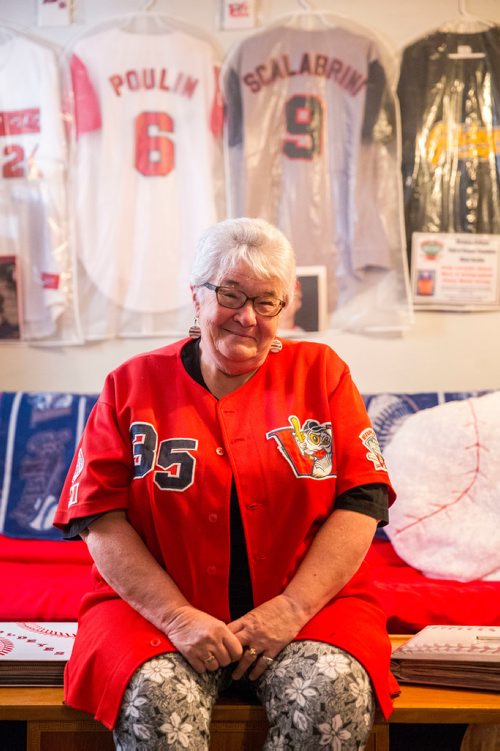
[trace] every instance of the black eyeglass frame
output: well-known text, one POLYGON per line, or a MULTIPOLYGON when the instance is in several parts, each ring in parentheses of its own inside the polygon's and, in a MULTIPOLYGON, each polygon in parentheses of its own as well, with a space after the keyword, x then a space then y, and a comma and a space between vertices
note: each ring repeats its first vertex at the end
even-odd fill
POLYGON ((237 310, 243 308, 249 300, 252 303, 255 313, 263 317, 276 317, 286 305, 286 301, 284 301, 279 298, 267 298, 261 295, 252 297, 247 295, 239 289, 234 289, 231 287, 227 287, 223 285, 215 285, 209 282, 207 282, 201 285, 216 293, 217 300, 218 304, 227 309, 237 310), (230 306, 221 302, 219 298, 219 291, 221 289, 230 291, 231 292, 236 292, 245 298, 240 305, 230 306), (255 301, 260 300, 264 301, 265 300, 269 301, 270 299, 275 300, 280 304, 279 310, 271 314, 260 313, 255 307, 255 301))

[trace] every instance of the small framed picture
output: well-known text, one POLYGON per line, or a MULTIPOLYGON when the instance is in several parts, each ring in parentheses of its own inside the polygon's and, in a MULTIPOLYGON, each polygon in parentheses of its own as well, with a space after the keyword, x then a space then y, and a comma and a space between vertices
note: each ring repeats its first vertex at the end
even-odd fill
POLYGON ((288 333, 313 332, 324 330, 327 326, 327 299, 326 266, 299 266, 296 270, 297 280, 294 300, 290 306, 285 307, 281 315, 280 328, 288 333))
POLYGON ((19 279, 17 257, 12 255, 0 255, 0 340, 17 340, 21 338, 20 325, 20 298, 18 280, 19 279))

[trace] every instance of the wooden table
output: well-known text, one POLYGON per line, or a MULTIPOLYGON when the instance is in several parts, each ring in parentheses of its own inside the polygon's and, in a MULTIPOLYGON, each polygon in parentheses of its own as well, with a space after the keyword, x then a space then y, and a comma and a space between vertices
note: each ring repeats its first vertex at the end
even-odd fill
MULTIPOLYGON (((85 713, 64 706, 62 688, 17 688, 0 688, 0 720, 22 721, 27 723, 27 751, 113 751, 111 733, 85 713)), ((500 693, 417 685, 401 684, 401 696, 395 698, 395 708, 388 723, 437 724, 463 724, 500 723, 500 693)), ((267 730, 267 722, 262 707, 227 699, 218 703, 214 711, 211 729, 212 736, 211 751, 255 751, 260 748, 267 730)), ((378 715, 376 719, 374 731, 366 751, 389 751, 389 725, 378 715)), ((407 640, 409 636, 395 636, 390 638, 395 647, 407 640)))

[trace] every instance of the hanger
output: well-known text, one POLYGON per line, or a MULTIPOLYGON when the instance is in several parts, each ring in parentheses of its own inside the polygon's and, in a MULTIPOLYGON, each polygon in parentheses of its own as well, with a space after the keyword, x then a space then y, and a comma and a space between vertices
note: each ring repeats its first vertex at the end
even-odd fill
POLYGON ((480 21, 479 17, 472 14, 467 10, 467 4, 466 0, 458 0, 458 10, 459 14, 464 20, 473 22, 480 21))
POLYGON ((266 26, 275 26, 279 25, 294 26, 308 31, 332 29, 338 26, 351 32, 370 37, 389 50, 393 47, 389 39, 373 29, 367 27, 355 20, 338 12, 333 12, 326 8, 319 8, 314 0, 297 0, 297 9, 280 14, 271 19, 266 26))
POLYGON ((456 33, 479 33, 495 26, 494 22, 470 13, 467 8, 467 0, 457 0, 457 7, 459 20, 446 23, 439 29, 442 31, 456 33))
POLYGON ((0 19, 0 49, 5 46, 14 39, 20 37, 24 37, 41 46, 49 49, 57 55, 61 54, 62 46, 42 36, 39 36, 37 32, 28 27, 26 27, 7 21, 0 19))
POLYGON ((178 23, 176 19, 170 17, 165 14, 161 14, 153 11, 157 4, 157 0, 145 0, 140 8, 136 11, 123 16, 120 26, 123 30, 133 33, 167 33, 178 27, 178 23))
POLYGON ((365 26, 349 17, 342 14, 325 9, 318 8, 314 0, 297 0, 297 9, 276 16, 264 25, 263 31, 270 27, 281 26, 295 27, 307 31, 313 31, 333 29, 339 27, 352 33, 371 38, 377 43, 377 47, 389 81, 397 81, 397 57, 395 48, 391 40, 380 32, 365 26))
POLYGON ((131 34, 145 35, 150 34, 165 35, 178 32, 203 40, 212 46, 218 59, 222 59, 222 51, 216 39, 207 31, 200 27, 182 19, 154 10, 158 0, 145 0, 136 11, 106 19, 79 33, 69 40, 65 47, 65 54, 69 55, 76 42, 85 37, 93 35, 111 28, 116 28, 131 34))
POLYGON ((165 13, 154 10, 158 3, 157 0, 145 0, 137 11, 127 14, 116 20, 121 29, 130 33, 145 34, 167 34, 176 30, 192 34, 196 36, 205 37, 205 35, 196 28, 180 19, 169 15, 165 13))
POLYGON ((303 10, 307 11, 312 12, 317 10, 313 3, 308 0, 298 0, 298 4, 303 10))
POLYGON ((298 9, 294 11, 288 11, 275 17, 271 22, 271 25, 280 24, 284 23, 291 26, 296 21, 304 20, 306 24, 309 19, 311 28, 318 27, 318 22, 326 28, 332 27, 335 23, 327 19, 327 13, 323 10, 318 9, 313 0, 297 0, 298 9))

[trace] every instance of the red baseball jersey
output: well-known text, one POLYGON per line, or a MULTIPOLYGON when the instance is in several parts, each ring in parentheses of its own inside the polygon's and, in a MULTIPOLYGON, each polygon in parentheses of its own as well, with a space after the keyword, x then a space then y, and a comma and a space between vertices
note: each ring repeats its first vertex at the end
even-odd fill
MULTIPOLYGON (((247 546, 254 601, 257 605, 279 594, 293 576, 320 526, 334 509, 336 496, 356 486, 368 483, 387 483, 392 502, 394 495, 374 431, 346 364, 326 345, 302 342, 286 342, 280 355, 271 354, 254 376, 243 386, 219 400, 187 375, 179 354, 186 340, 133 358, 110 374, 87 424, 63 490, 55 520, 59 527, 76 518, 116 509, 126 509, 128 520, 192 605, 226 622, 230 620, 228 597, 230 549, 230 498, 232 477, 236 485, 247 546)), ((66 701, 71 705, 92 713, 107 726, 113 726, 127 682, 136 668, 153 655, 175 649, 166 637, 117 596, 95 571, 95 590, 83 599, 78 635, 66 675, 66 701)), ((319 639, 340 646, 355 655, 369 672, 385 715, 390 712, 389 642, 385 628, 385 618, 370 590, 370 579, 364 564, 342 591, 306 625, 297 638, 319 639)))

